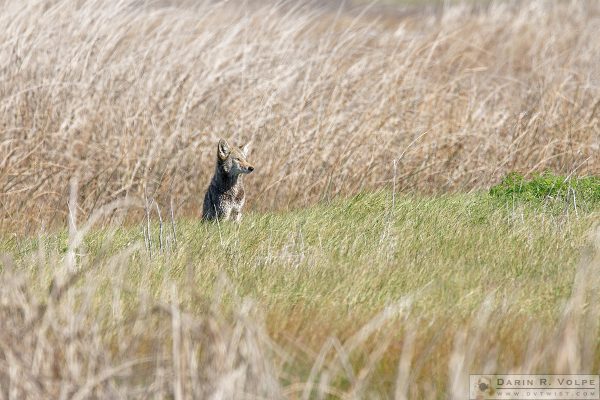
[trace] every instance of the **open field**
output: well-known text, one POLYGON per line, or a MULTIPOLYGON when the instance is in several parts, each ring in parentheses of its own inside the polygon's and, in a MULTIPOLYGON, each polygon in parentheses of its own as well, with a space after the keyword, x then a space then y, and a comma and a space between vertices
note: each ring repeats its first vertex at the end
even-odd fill
POLYGON ((598 134, 600 127, 599 56, 600 5, 595 2, 563 2, 539 1, 496 3, 476 13, 462 5, 429 15, 425 11, 404 18, 372 12, 347 14, 335 9, 286 4, 219 2, 160 7, 161 2, 29 1, 1 3, 0 62, 0 206, 3 226, 35 233, 39 226, 64 226, 70 179, 79 181, 79 211, 86 217, 106 202, 125 197, 142 201, 154 199, 167 209, 172 197, 178 215, 199 215, 201 195, 213 170, 215 144, 219 136, 255 143, 251 159, 258 171, 247 182, 250 208, 263 211, 310 205, 322 200, 391 184, 394 159, 398 161, 398 189, 437 193, 487 187, 512 170, 528 173, 549 169, 566 174, 600 174, 598 134))
POLYGON ((591 229, 599 214, 581 207, 578 216, 519 204, 504 204, 484 194, 433 197, 399 196, 379 192, 293 212, 248 215, 242 224, 207 225, 195 220, 176 220, 175 234, 166 226, 160 241, 158 224, 151 226, 152 253, 140 227, 91 230, 79 244, 75 233, 3 240, 0 250, 9 254, 1 276, 1 317, 5 327, 0 337, 0 387, 15 397, 51 398, 83 391, 83 397, 233 398, 467 398, 468 374, 489 372, 552 373, 592 372, 600 370, 599 313, 600 231, 591 229))
POLYGON ((299 2, 143 0, 0 0, 0 217, 0 399, 166 398, 259 399, 468 398, 468 373, 598 373, 600 369, 600 79, 600 3, 588 1, 469 2, 465 5, 396 7, 377 4, 366 9, 299 2), (257 170, 244 179, 248 196, 243 223, 202 224, 198 219, 202 196, 214 168, 217 138, 253 143, 250 160, 257 170), (513 170, 530 177, 547 169, 562 175, 541 175, 533 182, 512 174, 491 192, 487 190, 513 170))

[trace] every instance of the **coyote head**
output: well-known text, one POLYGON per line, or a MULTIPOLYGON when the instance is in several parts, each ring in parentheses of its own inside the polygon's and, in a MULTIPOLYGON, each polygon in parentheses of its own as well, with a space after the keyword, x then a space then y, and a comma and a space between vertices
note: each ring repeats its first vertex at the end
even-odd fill
POLYGON ((217 155, 218 153, 217 162, 218 166, 227 174, 231 176, 237 176, 241 174, 249 174, 254 170, 254 166, 247 161, 248 144, 238 147, 234 146, 230 146, 226 140, 220 139, 218 144, 218 148, 217 155))

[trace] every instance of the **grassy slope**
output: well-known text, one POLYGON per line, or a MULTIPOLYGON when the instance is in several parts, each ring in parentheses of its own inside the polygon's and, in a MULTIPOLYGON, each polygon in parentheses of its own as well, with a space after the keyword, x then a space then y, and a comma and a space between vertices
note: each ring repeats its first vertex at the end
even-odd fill
MULTIPOLYGON (((536 338, 547 339, 553 335, 553 326, 560 321, 565 300, 569 298, 586 233, 597 215, 587 212, 577 218, 498 202, 482 194, 449 195, 436 197, 397 196, 393 210, 391 195, 381 193, 360 195, 353 198, 290 213, 247 215, 240 226, 230 224, 210 225, 190 220, 177 222, 178 248, 160 255, 156 245, 158 227, 154 225, 154 258, 147 257, 140 227, 94 232, 87 237, 80 259, 82 265, 96 264, 83 280, 99 282, 96 300, 100 307, 115 307, 115 281, 123 288, 117 301, 125 314, 132 312, 146 295, 157 301, 169 301, 175 281, 183 310, 200 316, 214 300, 214 293, 226 293, 220 304, 224 316, 235 311, 238 296, 252 298, 265 313, 268 332, 287 353, 285 382, 304 381, 322 346, 333 335, 355 350, 347 351, 357 372, 365 365, 378 371, 367 386, 381 393, 390 393, 400 352, 408 329, 417 332, 414 344, 415 364, 412 377, 421 391, 428 387, 446 392, 450 357, 456 350, 456 336, 472 324, 487 298, 493 315, 483 331, 485 340, 498 345, 497 364, 501 370, 522 364, 532 326, 537 326, 536 338), (411 309, 377 325, 376 314, 411 296, 411 309), (382 342, 388 350, 377 357, 377 363, 368 364, 382 342), (374 331, 359 340, 356 333, 372 325, 374 331), (122 251, 139 242, 141 249, 125 256, 122 251), (221 290, 224 281, 229 290, 221 290)), ((45 256, 34 250, 40 241, 21 239, 5 239, 0 250, 14 254, 18 264, 28 271, 31 280, 45 294, 54 263, 63 261, 67 244, 66 235, 44 236, 45 256), (43 259, 43 268, 33 268, 43 259)), ((478 350, 468 349, 475 358, 472 367, 481 367, 486 359, 481 345, 478 350)), ((351 387, 348 376, 332 383, 344 389, 351 387)), ((538 368, 550 368, 553 364, 542 356, 538 368)), ((600 361, 596 350, 593 362, 597 370, 600 361)))

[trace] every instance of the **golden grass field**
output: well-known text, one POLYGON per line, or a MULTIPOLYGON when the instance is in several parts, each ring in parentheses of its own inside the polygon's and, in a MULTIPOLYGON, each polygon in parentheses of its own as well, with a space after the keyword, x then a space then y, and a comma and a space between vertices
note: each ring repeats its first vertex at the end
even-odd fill
POLYGON ((598 205, 574 194, 533 203, 495 199, 487 190, 512 170, 530 176, 548 169, 568 178, 600 175, 600 4, 592 1, 500 1, 445 5, 351 5, 263 1, 0 0, 0 399, 466 399, 469 373, 598 373, 600 369, 600 230, 598 205), (202 224, 199 219, 204 191, 213 172, 218 137, 237 143, 253 142, 249 160, 257 169, 245 179, 247 202, 242 223, 202 224))
POLYGON ((398 161, 398 189, 440 192, 485 188, 513 169, 526 173, 551 169, 560 173, 600 174, 599 140, 600 98, 598 94, 600 42, 596 39, 600 7, 594 2, 500 2, 474 13, 469 6, 455 6, 443 12, 416 10, 406 17, 378 15, 376 8, 361 14, 285 3, 279 6, 262 3, 210 2, 164 6, 157 2, 129 1, 29 1, 4 1, 0 18, 1 101, 0 198, 3 226, 34 232, 42 225, 65 224, 70 179, 79 181, 78 207, 85 217, 105 203, 125 197, 139 200, 154 199, 167 209, 172 196, 178 215, 199 216, 202 194, 213 171, 217 137, 223 136, 238 142, 253 140, 252 160, 258 171, 246 182, 251 210, 287 209, 392 183, 394 159, 398 161))

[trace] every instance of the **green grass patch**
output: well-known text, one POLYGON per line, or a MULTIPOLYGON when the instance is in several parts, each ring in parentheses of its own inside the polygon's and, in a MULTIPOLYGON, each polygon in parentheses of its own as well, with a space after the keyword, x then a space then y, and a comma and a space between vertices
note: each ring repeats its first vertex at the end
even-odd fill
POLYGON ((497 185, 492 187, 489 192, 492 197, 505 202, 525 202, 537 205, 546 204, 571 209, 579 207, 590 209, 600 207, 600 177, 591 176, 587 177, 571 177, 554 174, 550 172, 535 175, 529 179, 518 173, 512 173, 508 175, 497 185))
MULTIPOLYGON (((152 258, 147 250, 141 226, 95 230, 88 235, 78 254, 78 261, 101 263, 137 245, 138 249, 127 256, 128 285, 148 289, 158 299, 164 280, 173 280, 180 283, 193 281, 195 288, 204 293, 211 293, 219 276, 224 275, 235 286, 237 295, 256 299, 267 309, 275 309, 282 313, 321 309, 319 318, 341 320, 355 328, 387 304, 427 286, 427 290, 414 305, 422 315, 437 315, 451 312, 445 305, 453 304, 452 315, 469 316, 491 290, 502 296, 510 294, 520 312, 529 316, 541 313, 551 315, 569 292, 575 264, 587 230, 593 222, 593 212, 584 213, 579 218, 540 212, 538 208, 525 204, 509 209, 498 205, 494 198, 519 198, 525 203, 561 193, 563 189, 553 187, 549 178, 522 181, 512 175, 491 191, 491 199, 484 194, 448 195, 433 197, 397 196, 394 207, 388 193, 362 194, 349 199, 282 214, 248 214, 240 226, 232 223, 208 224, 195 220, 177 220, 178 247, 160 250, 159 226, 152 223, 152 258)), ((31 268, 32 258, 38 258, 41 250, 46 261, 63 262, 68 246, 67 234, 60 233, 39 238, 14 238, 3 243, 1 251, 10 253, 27 268, 31 268)), ((340 334, 346 324, 332 324, 331 329, 340 334)), ((590 187, 579 181, 576 190, 590 187)), ((106 271, 98 270, 99 278, 105 278, 106 271)), ((309 322, 303 329, 312 329, 309 322)))

